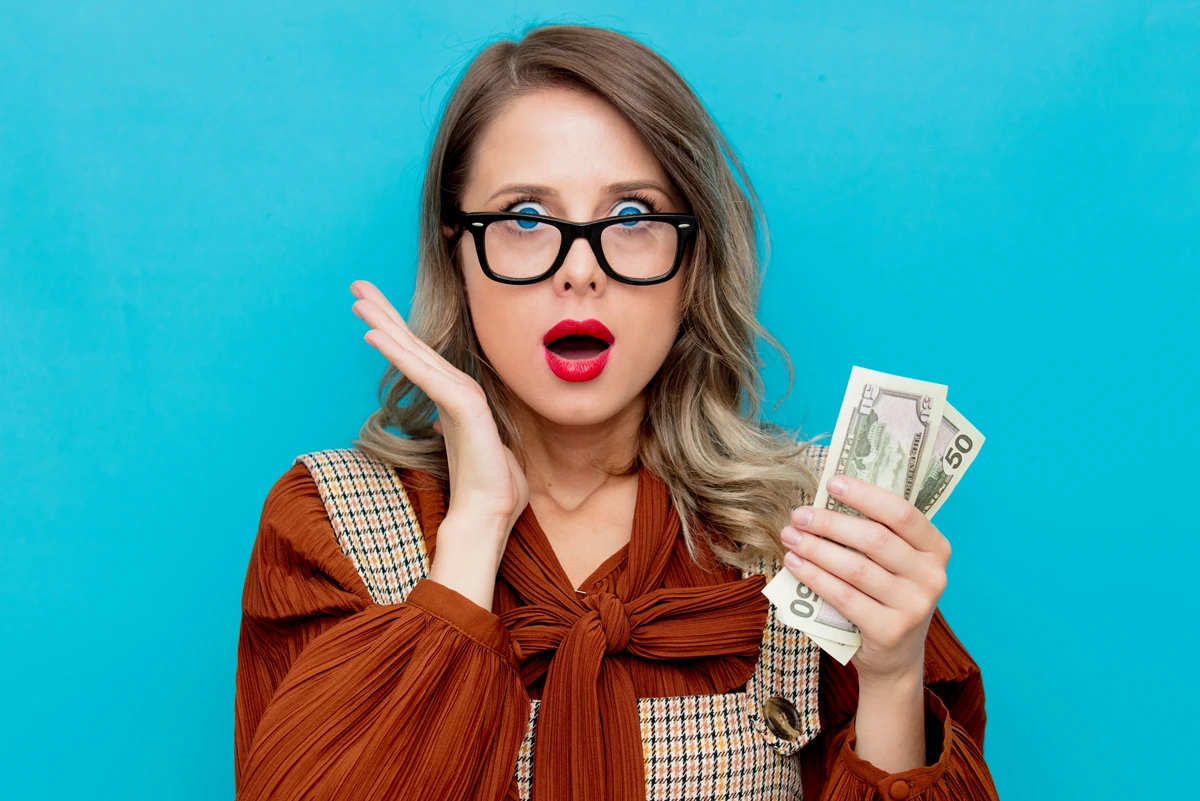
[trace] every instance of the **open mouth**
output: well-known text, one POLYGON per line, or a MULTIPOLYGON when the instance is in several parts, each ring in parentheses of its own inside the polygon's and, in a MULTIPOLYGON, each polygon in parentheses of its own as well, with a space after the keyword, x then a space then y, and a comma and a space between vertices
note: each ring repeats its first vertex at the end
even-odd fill
POLYGON ((596 337, 582 334, 571 334, 554 339, 546 345, 547 349, 563 359, 570 360, 584 360, 594 358, 609 348, 610 344, 596 337))

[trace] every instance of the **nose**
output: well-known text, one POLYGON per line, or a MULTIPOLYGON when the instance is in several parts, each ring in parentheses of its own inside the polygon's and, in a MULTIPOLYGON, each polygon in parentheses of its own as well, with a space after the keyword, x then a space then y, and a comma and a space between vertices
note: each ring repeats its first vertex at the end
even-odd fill
POLYGON ((588 240, 578 236, 572 244, 562 265, 552 278, 556 293, 568 292, 574 289, 581 292, 595 291, 599 294, 603 294, 608 278, 603 271, 588 240))

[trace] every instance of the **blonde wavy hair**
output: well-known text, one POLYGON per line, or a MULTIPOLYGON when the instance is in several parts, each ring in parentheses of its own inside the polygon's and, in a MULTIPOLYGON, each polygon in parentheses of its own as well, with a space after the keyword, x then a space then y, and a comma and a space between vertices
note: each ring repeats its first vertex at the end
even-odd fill
MULTIPOLYGON (((739 159, 694 91, 664 58, 635 39, 607 28, 569 24, 531 26, 518 38, 491 42, 472 59, 445 101, 425 173, 420 212, 417 278, 408 321, 414 333, 452 364, 479 382, 489 399, 500 437, 522 463, 520 430, 512 411, 519 403, 488 362, 474 333, 460 274, 441 230, 464 188, 477 142, 489 124, 517 95, 544 88, 565 87, 594 93, 625 114, 699 219, 689 261, 684 264, 680 331, 658 374, 647 387, 646 407, 634 463, 623 474, 635 472, 639 461, 668 484, 690 555, 700 563, 698 545, 702 540, 721 562, 743 569, 765 566, 772 574, 784 552, 777 532, 788 522, 791 508, 814 497, 818 479, 807 454, 812 442, 759 416, 764 389, 756 336, 768 342, 783 358, 791 387, 794 369, 785 349, 756 319, 769 243, 762 206, 739 159), (759 262, 755 222, 761 222, 766 255, 759 262)), ((426 471, 449 485, 444 440, 432 430, 437 407, 420 388, 389 364, 379 387, 380 407, 367 418, 354 445, 363 452, 391 465, 426 471)))

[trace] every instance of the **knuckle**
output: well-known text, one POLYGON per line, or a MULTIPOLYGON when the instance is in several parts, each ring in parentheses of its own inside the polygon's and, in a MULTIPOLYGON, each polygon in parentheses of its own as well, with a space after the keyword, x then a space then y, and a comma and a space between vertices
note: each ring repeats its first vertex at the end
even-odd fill
POLYGON ((887 528, 881 525, 875 525, 870 528, 866 536, 863 544, 868 551, 874 553, 881 552, 886 544, 893 535, 887 528))
POLYGON ((860 584, 866 581, 870 574, 870 567, 866 559, 862 558, 856 558, 853 562, 850 568, 848 577, 853 583, 860 584))
POLYGON ((469 388, 460 402, 459 407, 465 420, 473 420, 486 418, 491 421, 491 410, 482 392, 469 388))
POLYGON ((939 571, 935 574, 932 585, 936 597, 940 597, 946 589, 948 582, 947 574, 943 571, 939 571))
POLYGON ((917 509, 911 502, 907 502, 902 507, 897 516, 898 523, 903 527, 910 527, 916 522, 919 517, 923 517, 917 509))
POLYGON ((903 625, 907 628, 915 628, 923 618, 927 615, 934 605, 934 600, 922 589, 907 597, 905 601, 901 606, 900 614, 902 618, 903 625))

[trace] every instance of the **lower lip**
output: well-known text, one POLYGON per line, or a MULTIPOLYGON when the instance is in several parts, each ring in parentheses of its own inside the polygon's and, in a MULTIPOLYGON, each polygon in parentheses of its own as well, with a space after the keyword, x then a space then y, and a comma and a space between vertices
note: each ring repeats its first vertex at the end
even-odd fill
POLYGON ((544 348, 546 360, 552 372, 559 378, 566 381, 579 382, 591 380, 599 376, 604 369, 612 349, 612 345, 596 356, 589 359, 571 360, 562 358, 548 348, 544 348))

